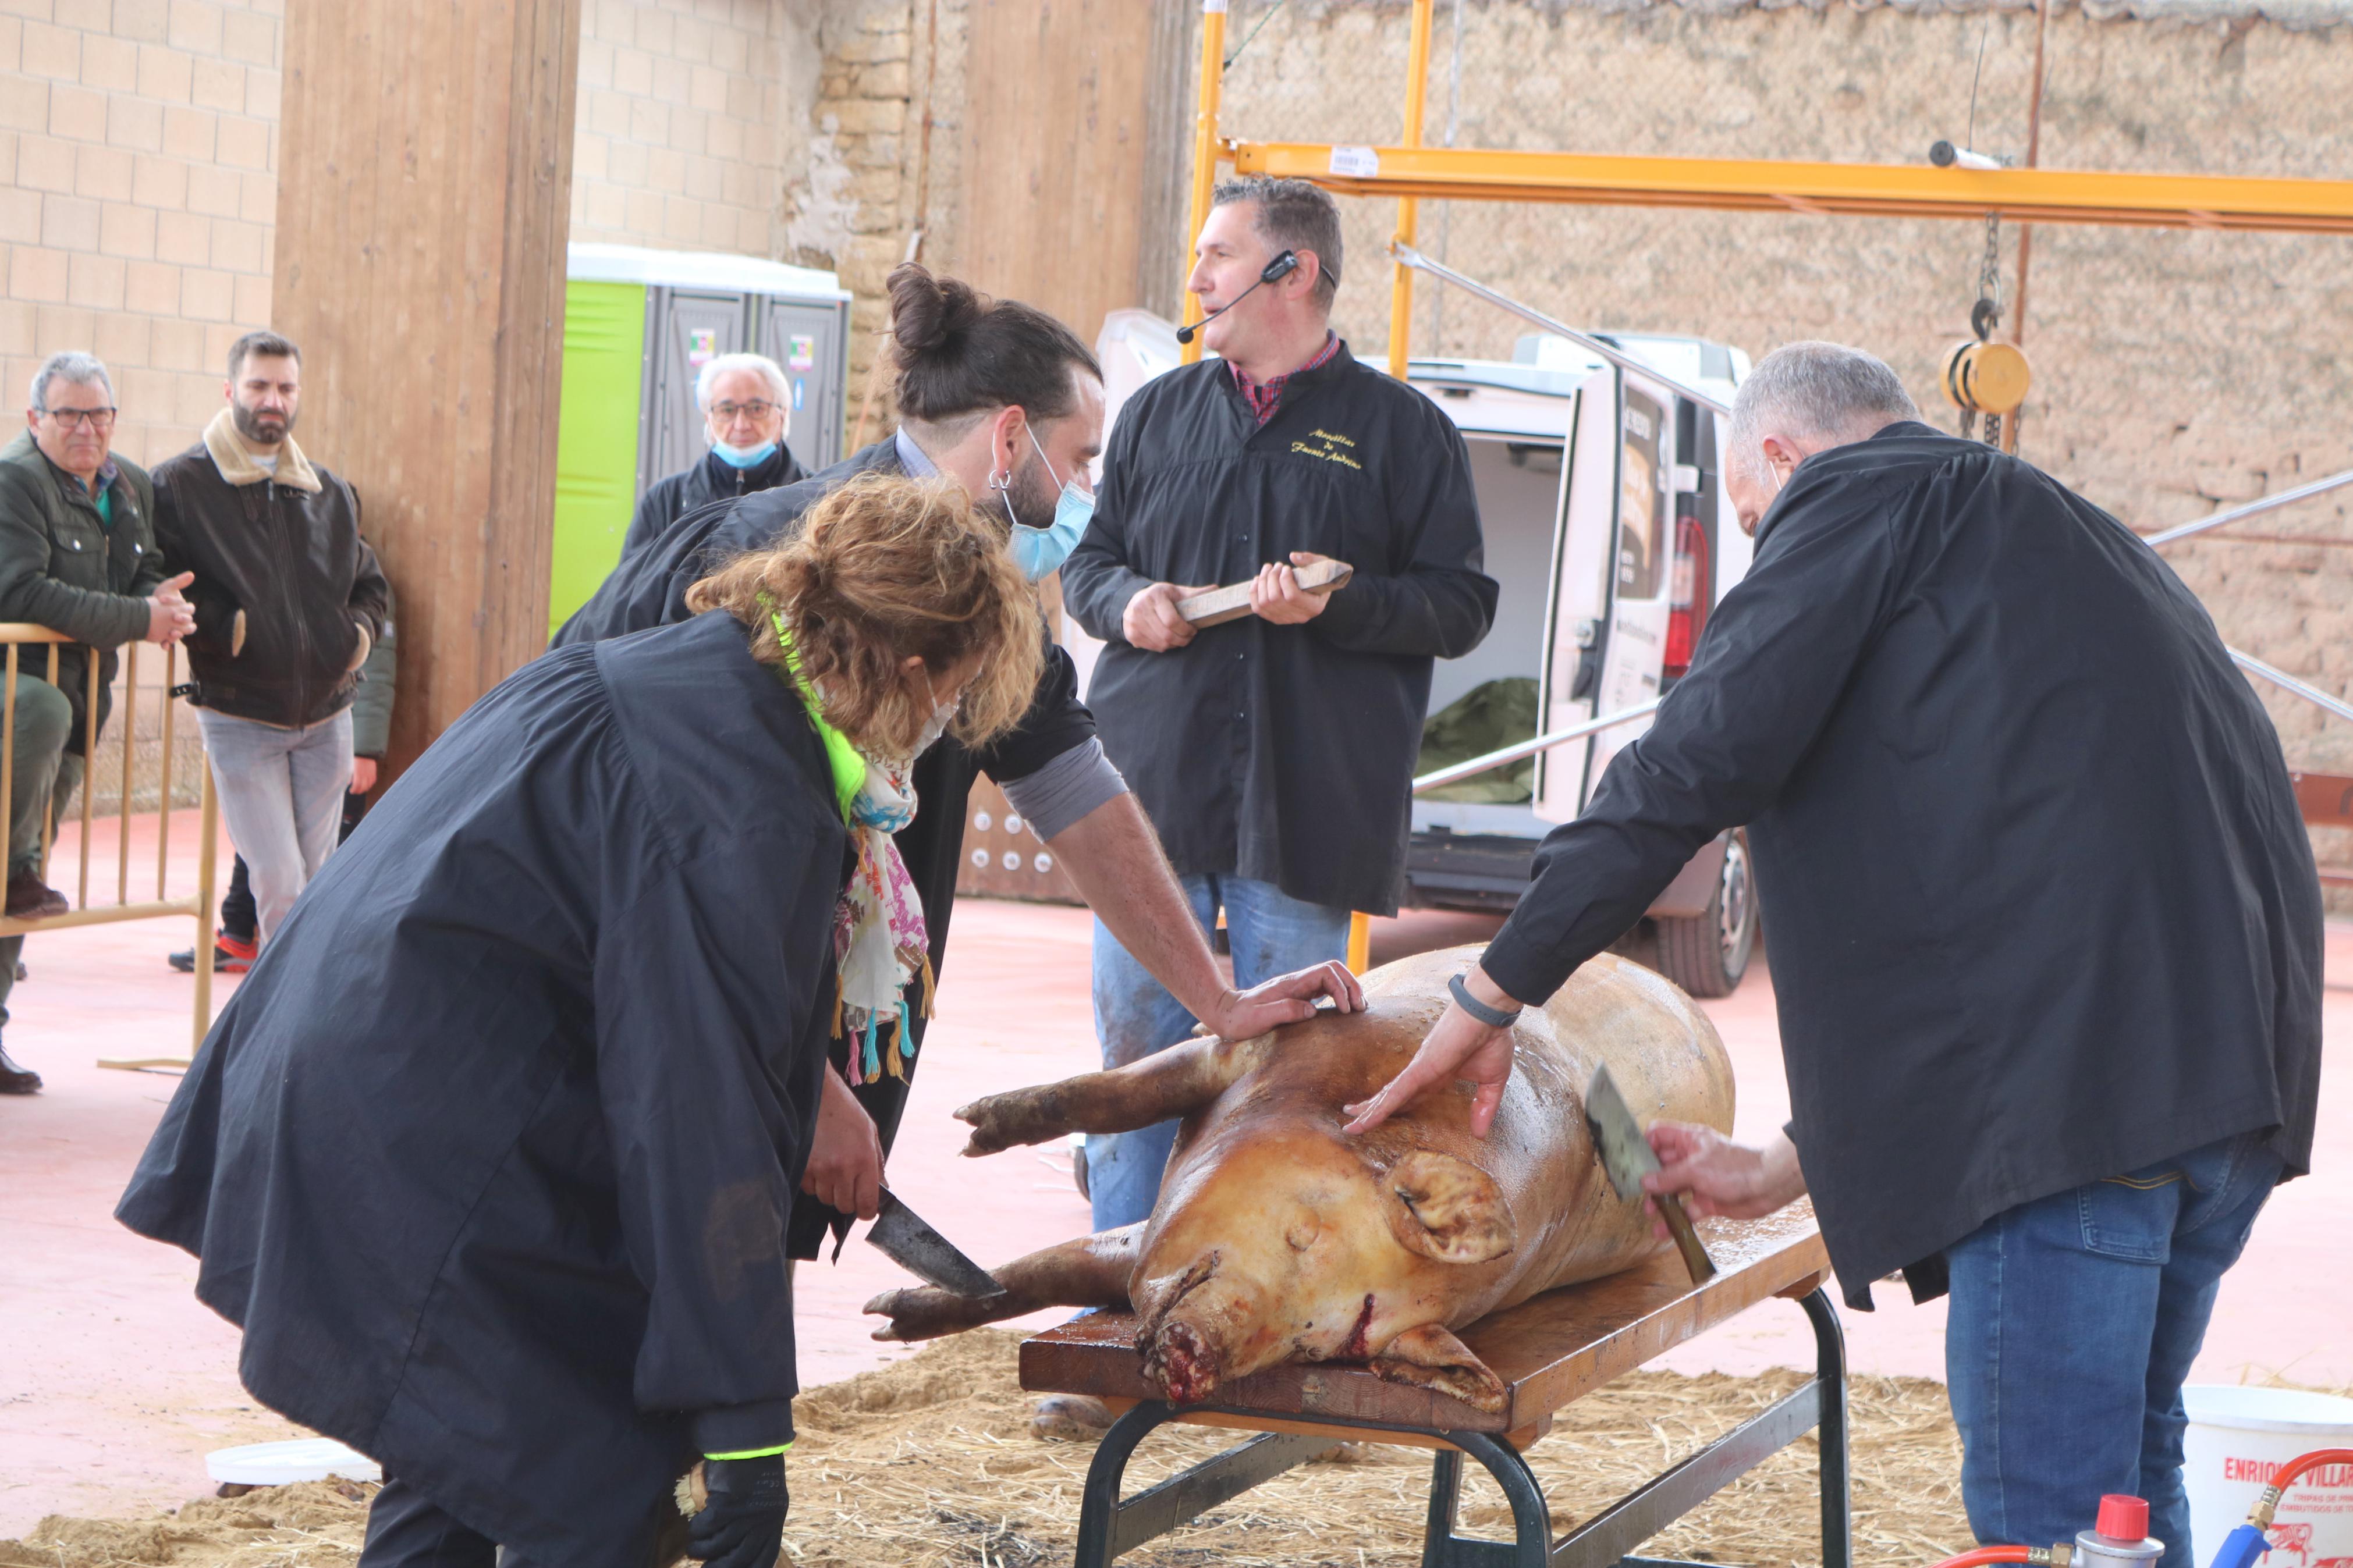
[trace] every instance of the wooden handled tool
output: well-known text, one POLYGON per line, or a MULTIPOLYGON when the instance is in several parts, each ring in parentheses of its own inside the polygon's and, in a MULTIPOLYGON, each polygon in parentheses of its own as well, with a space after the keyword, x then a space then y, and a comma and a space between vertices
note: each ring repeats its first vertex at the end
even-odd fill
MULTIPOLYGON (((1642 1177, 1660 1169, 1660 1163, 1605 1065, 1598 1068, 1586 1097, 1586 1119, 1606 1174, 1621 1200, 1640 1204, 1643 1199, 1642 1177)), ((1718 1272, 1695 1233, 1680 1194, 1667 1194, 1653 1198, 1695 1286, 1718 1272)))
MULTIPOLYGON (((1199 628, 1220 625, 1250 616, 1251 580, 1207 591, 1177 601, 1176 608, 1182 618, 1199 628)), ((1308 593, 1329 594, 1345 585, 1353 574, 1353 567, 1345 562, 1324 561, 1294 569, 1301 588, 1308 593)))

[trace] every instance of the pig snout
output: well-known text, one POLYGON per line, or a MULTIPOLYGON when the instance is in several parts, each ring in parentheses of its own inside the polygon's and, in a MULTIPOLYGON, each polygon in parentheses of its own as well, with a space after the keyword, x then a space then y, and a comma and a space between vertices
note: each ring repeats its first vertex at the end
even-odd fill
POLYGON ((1220 1384, 1220 1360, 1216 1346, 1189 1323, 1164 1322, 1144 1348, 1144 1376, 1173 1403, 1198 1404, 1207 1400, 1220 1384))

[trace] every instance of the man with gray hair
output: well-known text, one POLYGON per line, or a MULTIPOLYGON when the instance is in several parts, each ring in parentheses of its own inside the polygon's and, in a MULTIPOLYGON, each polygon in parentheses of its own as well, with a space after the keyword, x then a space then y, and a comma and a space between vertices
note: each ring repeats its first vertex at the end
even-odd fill
POLYGON ((785 374, 773 359, 757 353, 741 353, 717 355, 702 365, 696 378, 696 396, 710 449, 705 458, 687 469, 657 480, 638 501, 622 545, 624 560, 659 538, 678 519, 706 505, 799 482, 807 475, 786 446, 790 426, 789 391, 785 374))
MULTIPOLYGON (((85 711, 90 658, 98 658, 96 728, 101 732, 109 714, 119 646, 136 638, 170 644, 194 628, 193 612, 180 592, 191 580, 185 575, 167 581, 152 530, 153 491, 147 473, 111 451, 118 409, 105 364, 88 353, 67 352, 51 354, 31 378, 25 431, 0 451, 0 620, 36 623, 73 638, 58 647, 58 684, 47 683, 43 651, 27 648, 15 680, 5 915, 18 920, 65 914, 69 902, 43 881, 40 864, 43 819, 52 806, 61 816, 83 779, 91 716, 85 711)), ((0 1025, 4 1025, 24 937, 0 936, 0 1025)), ((39 1075, 17 1067, 0 1048, 0 1093, 29 1094, 40 1089, 39 1075)))
POLYGON ((1735 398, 1727 489, 1757 547, 1753 567, 1710 617, 1690 674, 1668 694, 1651 730, 1614 759, 1587 814, 1546 839, 1532 886, 1403 1074, 1353 1113, 1366 1130, 1423 1089, 1471 1080, 1473 1129, 1484 1131, 1512 1067, 1510 1020, 1629 928, 1696 848, 1726 826, 1747 824, 1771 917, 1772 964, 1793 1118, 1764 1148, 1739 1147, 1707 1128, 1656 1123, 1651 1193, 1688 1193, 1694 1213, 1757 1217, 1809 1194, 1850 1305, 1868 1310, 1871 1282, 1901 1269, 1916 1300, 1950 1291, 1946 1352, 1968 1518, 1981 1542, 2041 1547, 2071 1541, 2110 1491, 2145 1497, 2167 1568, 2190 1568, 2181 1391, 2217 1292, 2274 1184, 2310 1166, 2319 1072, 2322 923, 2316 871, 2275 731, 2194 595, 2127 528, 2019 458, 1926 427, 1887 365, 1834 343, 1792 343, 1761 360, 1735 398))

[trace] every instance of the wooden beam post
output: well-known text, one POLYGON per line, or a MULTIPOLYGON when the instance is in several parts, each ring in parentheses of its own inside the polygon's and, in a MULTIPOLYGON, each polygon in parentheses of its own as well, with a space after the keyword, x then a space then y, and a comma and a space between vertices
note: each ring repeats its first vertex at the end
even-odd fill
POLYGON ((303 446, 359 490, 364 528, 398 594, 400 667, 389 765, 395 773, 486 690, 543 647, 545 631, 581 0, 289 0, 271 324, 304 350, 303 446))

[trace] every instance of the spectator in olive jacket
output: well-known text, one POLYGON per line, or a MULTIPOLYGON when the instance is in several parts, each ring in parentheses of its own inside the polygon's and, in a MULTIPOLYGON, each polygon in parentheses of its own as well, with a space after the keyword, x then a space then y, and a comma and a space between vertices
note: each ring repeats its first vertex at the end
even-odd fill
POLYGON ((291 438, 300 395, 300 351, 288 339, 262 331, 241 337, 230 351, 225 406, 195 446, 157 466, 156 537, 168 563, 193 571, 196 628, 188 645, 200 720, 228 832, 249 866, 261 941, 266 942, 337 842, 341 806, 353 766, 351 706, 362 667, 383 630, 386 587, 372 551, 359 535, 359 500, 341 479, 311 463, 291 438))
MULTIPOLYGON (((116 412, 111 379, 102 363, 87 353, 61 353, 48 358, 31 379, 26 431, 0 450, 0 620, 38 624, 75 639, 58 647, 58 681, 47 683, 46 651, 37 647, 21 655, 15 690, 5 913, 16 919, 64 914, 68 901, 43 881, 39 866, 44 810, 53 805, 61 813, 83 778, 85 746, 93 732, 85 706, 91 653, 98 657, 96 729, 105 726, 120 645, 136 638, 170 643, 194 626, 182 576, 167 583, 151 529, 153 493, 145 472, 110 453, 116 412)), ((0 1024, 4 1024, 24 937, 0 937, 0 1024)), ((0 1048, 0 1093, 32 1093, 41 1086, 38 1075, 20 1068, 0 1048)))

